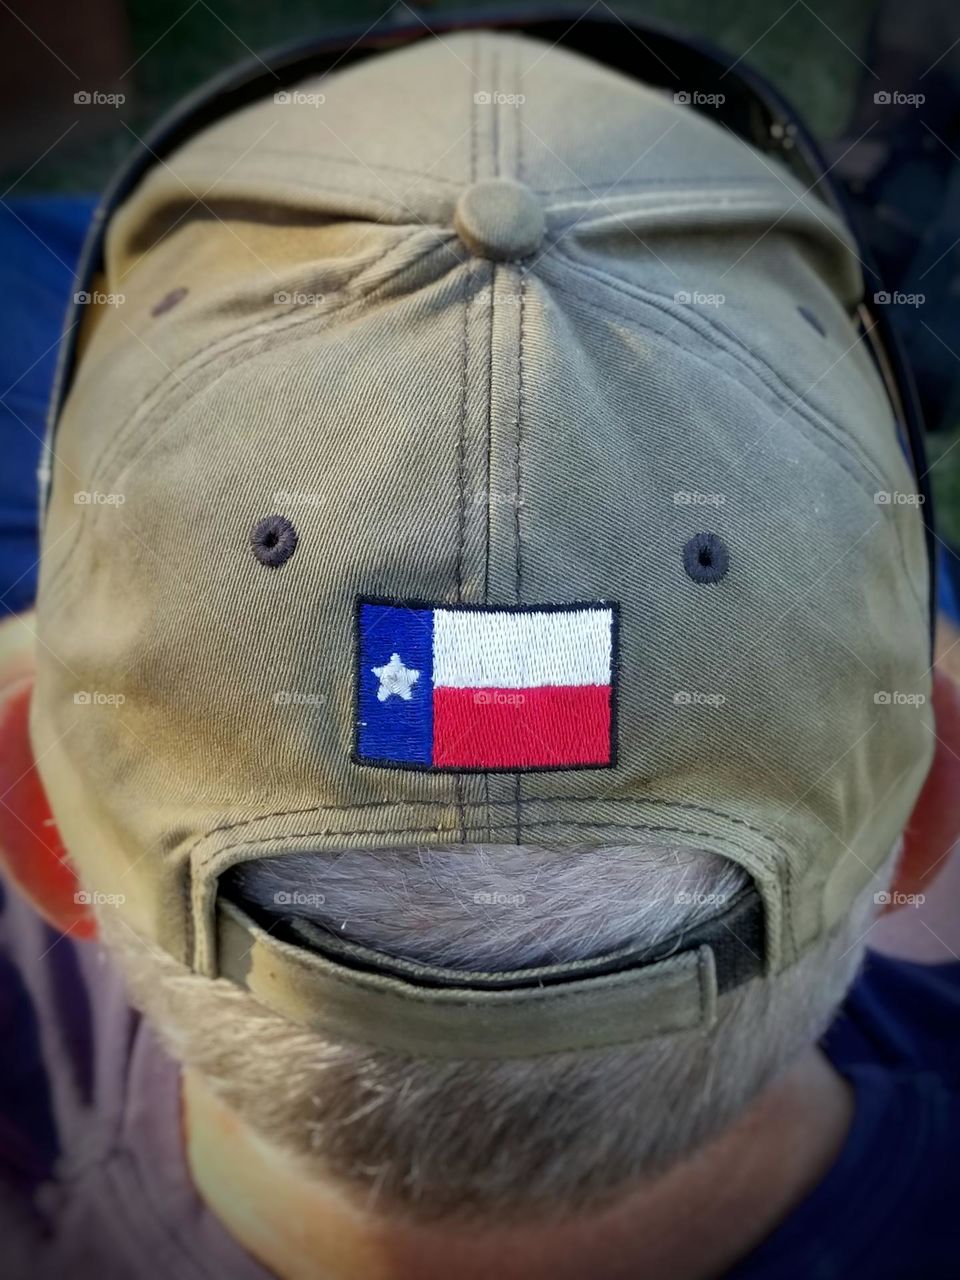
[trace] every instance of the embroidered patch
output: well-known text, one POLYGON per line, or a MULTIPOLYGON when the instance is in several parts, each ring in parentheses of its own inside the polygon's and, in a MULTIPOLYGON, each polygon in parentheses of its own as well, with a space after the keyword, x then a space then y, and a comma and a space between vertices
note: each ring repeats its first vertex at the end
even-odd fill
POLYGON ((543 606, 438 606, 427 603, 359 598, 357 605, 357 720, 354 759, 361 764, 426 770, 511 771, 609 767, 615 763, 615 680, 618 606, 610 602, 543 606))

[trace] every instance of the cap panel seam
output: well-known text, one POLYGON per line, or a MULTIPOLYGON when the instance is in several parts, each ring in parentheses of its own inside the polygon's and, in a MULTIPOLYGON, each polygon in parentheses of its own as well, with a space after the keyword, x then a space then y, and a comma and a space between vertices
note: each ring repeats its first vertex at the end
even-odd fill
MULTIPOLYGON (((526 168, 523 147, 523 128, 520 109, 515 108, 514 113, 516 129, 515 152, 515 167, 517 182, 524 183, 526 168)), ((515 99, 518 103, 524 101, 525 97, 522 92, 524 76, 520 51, 521 47, 518 43, 515 47, 515 74, 514 83, 516 92, 515 99)))
MULTIPOLYGON (((497 104, 492 113, 492 143, 493 177, 500 177, 500 148, 501 144, 500 129, 500 109, 497 104)), ((500 59, 501 43, 493 40, 492 79, 494 92, 499 93, 500 59)))
POLYGON ((489 312, 487 366, 486 424, 487 428, 486 469, 486 488, 487 492, 484 585, 484 602, 489 604, 490 551, 492 536, 491 524, 492 452, 493 410, 493 366, 494 320, 496 289, 499 272, 499 265, 491 262, 489 286, 491 293, 489 312))
MULTIPOLYGON (((486 462, 487 509, 486 514, 486 538, 483 551, 484 561, 483 599, 486 603, 489 572, 490 467, 491 398, 492 362, 492 305, 490 311, 490 332, 488 356, 488 393, 486 399, 487 414, 486 435, 487 439, 486 462)), ((472 186, 477 180, 479 119, 476 95, 471 97, 470 110, 469 181, 472 186)), ((468 67, 476 84, 480 78, 481 41, 475 33, 471 40, 468 55, 468 67)), ((493 816, 490 801, 490 781, 488 773, 483 773, 483 802, 486 808, 486 824, 488 832, 492 832, 493 816)), ((467 410, 468 364, 465 352, 464 363, 464 396, 462 430, 464 451, 467 410)), ((461 792, 461 833, 465 843, 467 811, 461 792)), ((464 326, 466 335, 469 307, 465 300, 464 326)), ((491 296, 493 292, 494 270, 491 266, 490 277, 491 296)), ((457 598, 462 600, 462 585, 457 598)))
MULTIPOLYGON (((342 829, 330 825, 310 830, 263 836, 233 843, 217 848, 197 860, 204 869, 209 862, 237 849, 328 835, 351 837, 368 836, 434 835, 447 832, 454 837, 457 833, 457 827, 427 827, 419 825, 411 827, 385 828, 360 828, 342 829)), ((545 819, 528 822, 528 828, 567 828, 591 830, 625 830, 690 836, 715 843, 722 838, 703 830, 666 824, 555 819, 545 819)), ((513 833, 515 825, 512 821, 494 824, 492 830, 513 833)), ((778 853, 785 854, 776 845, 778 853)), ((724 819, 728 815, 717 814, 724 819)), ((763 839, 771 839, 759 833, 763 839)))
MULTIPOLYGON (((88 469, 91 478, 95 478, 99 470, 120 448, 135 426, 146 430, 164 409, 168 392, 184 385, 185 378, 196 376, 207 369, 223 355, 230 355, 247 344, 272 337, 273 333, 261 333, 265 326, 273 326, 282 334, 312 320, 324 321, 332 315, 340 313, 370 294, 340 299, 318 317, 314 306, 310 303, 298 304, 290 311, 265 320, 259 319, 254 323, 196 349, 186 359, 170 368, 148 392, 137 408, 123 424, 105 443, 88 469), (144 400, 156 400, 142 417, 138 416, 143 408, 144 400)), ((53 576, 45 586, 45 590, 51 590, 70 563, 83 534, 83 524, 80 520, 77 525, 78 530, 53 576)), ((346 289, 364 272, 384 259, 391 251, 407 243, 418 231, 411 231, 361 267, 344 285, 346 289)), ((198 388, 190 396, 198 394, 204 388, 198 388)), ((376 288, 390 282, 381 280, 376 288)), ((433 245, 428 252, 432 252, 437 246, 433 245)))
MULTIPOLYGON (((477 173, 477 153, 478 131, 477 100, 475 96, 471 99, 470 110, 470 136, 469 169, 471 185, 476 181, 477 173)), ((475 34, 471 41, 468 57, 468 67, 473 75, 475 83, 479 78, 479 41, 475 34)))
MULTIPOLYGON (((524 410, 524 366, 526 311, 525 273, 521 266, 517 271, 519 290, 519 325, 517 363, 517 411, 514 506, 516 571, 516 601, 519 605, 523 599, 523 564, 521 515, 523 414, 524 410)), ((524 172, 523 133, 520 110, 514 108, 515 136, 515 170, 518 180, 522 181, 524 172)), ((522 831, 523 779, 521 773, 516 772, 514 788, 515 820, 515 839, 518 846, 522 843, 522 831)), ((514 50, 514 77, 515 101, 520 102, 522 79, 519 44, 514 50)))
MULTIPOLYGON (((601 305, 578 294, 577 303, 606 317, 624 321, 637 328, 649 331, 690 358, 699 360, 726 377, 730 377, 730 372, 700 352, 693 352, 664 332, 623 311, 618 310, 606 304, 601 305)), ((849 475, 861 492, 873 502, 876 491, 868 482, 871 478, 862 468, 854 470, 860 457, 827 432, 823 432, 841 452, 835 453, 825 447, 814 437, 807 437, 808 443, 824 457, 849 475), (843 453, 850 453, 849 460, 843 453)), ((911 595, 918 606, 926 612, 927 605, 908 567, 900 529, 895 523, 891 523, 898 554, 911 595)), ((744 381, 736 384, 766 410, 770 407, 755 390, 744 381)), ((875 477, 876 484, 884 485, 893 483, 887 476, 875 477)), ((787 413, 797 405, 787 405, 787 413)), ((727 352, 737 359, 737 352, 727 352)), ((744 364, 745 369, 752 373, 749 365, 744 364)), ((579 265, 574 261, 570 264, 575 268, 579 265)), ((804 415, 804 421, 809 423, 809 419, 804 415)))
MULTIPOLYGON (((354 208, 336 211, 333 216, 340 222, 365 222, 389 226, 437 229, 442 225, 429 216, 425 218, 406 197, 417 193, 417 187, 411 183, 401 195, 397 193, 383 180, 387 194, 358 190, 356 186, 341 185, 331 181, 316 182, 300 175, 295 178, 281 178, 268 175, 257 179, 255 184, 256 196, 249 195, 254 180, 222 179, 217 197, 223 199, 235 196, 263 205, 285 204, 298 189, 323 195, 336 194, 352 198, 354 208)), ((194 174, 189 166, 183 163, 180 184, 166 199, 165 204, 191 204, 185 192, 195 195, 190 183, 208 177, 206 169, 199 166, 194 174)), ((449 212, 452 198, 445 192, 424 192, 439 202, 440 207, 433 212, 449 212)), ((445 216, 442 226, 446 229, 447 221, 445 216)))
MULTIPOLYGON (((724 376, 731 377, 730 371, 702 352, 692 351, 668 332, 663 331, 627 312, 606 304, 602 304, 577 294, 577 303, 597 312, 608 319, 613 318, 652 333, 687 357, 700 361, 724 376)), ((864 468, 854 469, 857 459, 843 456, 847 446, 825 432, 830 440, 843 452, 834 454, 813 438, 809 441, 822 455, 846 472, 864 493, 872 499, 875 489, 871 488, 869 482, 884 483, 884 478, 870 476, 864 468)), ((745 391, 765 410, 770 410, 770 405, 747 383, 738 381, 737 386, 745 391)), ((742 362, 748 372, 754 372, 746 362, 742 362)), ((737 359, 736 351, 727 353, 737 359)), ((792 406, 787 406, 787 413, 792 406)))
MULTIPOLYGON (((692 802, 675 801, 654 796, 620 797, 575 795, 577 796, 527 797, 521 803, 525 805, 581 804, 601 802, 605 804, 649 804, 686 813, 702 813, 744 828, 773 847, 780 856, 789 857, 788 850, 773 837, 742 818, 717 808, 692 802)), ((329 804, 274 811, 214 827, 197 838, 185 851, 185 856, 191 859, 202 844, 215 836, 274 818, 315 814, 323 812, 343 812, 430 807, 450 809, 450 800, 409 800, 360 802, 351 804, 329 804)), ((574 819, 569 825, 603 825, 615 827, 634 824, 584 822, 574 819)), ((562 820, 532 821, 529 825, 566 825, 562 820)), ((375 834, 375 831, 367 832, 344 830, 342 834, 375 834)), ((382 834, 396 834, 395 829, 385 829, 382 834)), ((435 831, 439 828, 416 828, 416 830, 435 831)))
MULTIPOLYGON (((519 605, 523 599, 523 587, 522 530, 521 515, 523 418, 524 408, 524 367, 526 307, 525 275, 521 267, 519 271, 519 334, 517 364, 517 410, 515 499, 514 503, 516 558, 516 600, 519 605)), ((523 782, 522 775, 518 772, 515 776, 516 839, 518 845, 522 843, 522 812, 523 782)))
POLYGON ((736 188, 748 184, 769 187, 774 190, 782 186, 765 173, 745 174, 734 177, 723 175, 684 178, 680 176, 650 177, 622 183, 616 179, 606 179, 589 185, 581 184, 563 187, 531 188, 534 194, 546 197, 582 193, 589 203, 595 204, 598 197, 617 191, 634 192, 647 190, 654 191, 663 186, 698 188, 706 184, 727 185, 736 188))
MULTIPOLYGON (((170 392, 184 387, 187 378, 193 378, 216 365, 220 358, 231 355, 248 344, 285 338, 289 332, 313 321, 322 329, 329 319, 368 301, 405 271, 447 244, 445 239, 439 243, 434 243, 418 258, 401 266, 385 280, 381 280, 367 292, 355 293, 338 301, 318 315, 316 306, 307 303, 279 316, 257 322, 194 350, 186 360, 169 369, 146 395, 156 401, 142 417, 138 417, 143 401, 118 431, 109 437, 86 473, 92 478, 120 452, 134 428, 146 431, 157 417, 164 412, 170 392), (262 332, 264 326, 276 326, 266 333, 262 332), (197 360, 206 353, 207 359, 197 360)), ((52 591, 70 565, 87 527, 82 519, 76 523, 76 531, 54 574, 44 586, 44 591, 52 591)), ((361 267, 343 287, 348 289, 358 277, 420 233, 418 228, 411 231, 361 267)), ((189 392, 187 403, 211 384, 207 381, 189 392)), ((90 511, 94 519, 102 513, 91 506, 90 511)), ((125 466, 133 465, 135 455, 126 459, 125 466)))
MULTIPOLYGON (((803 415, 805 421, 829 439, 840 452, 834 453, 825 448, 817 440, 808 438, 810 443, 825 457, 846 472, 862 492, 872 499, 876 489, 870 488, 868 481, 875 481, 879 484, 890 483, 886 476, 871 476, 867 466, 860 465, 860 456, 847 447, 846 441, 837 439, 816 422, 810 422, 807 416, 803 415)), ((727 378, 731 376, 730 371, 719 365, 702 352, 695 352, 665 332, 628 313, 606 303, 601 304, 576 293, 576 300, 579 305, 587 307, 608 319, 622 320, 638 329, 645 329, 693 360, 699 360, 727 378)), ((770 407, 753 387, 738 380, 736 384, 767 411, 770 407)), ((763 381, 766 388, 783 404, 783 396, 763 381)), ((745 370, 755 375, 755 370, 745 361, 739 361, 745 370)), ((739 360, 739 354, 724 347, 724 351, 735 360, 739 360)), ((571 267, 576 270, 580 266, 579 262, 571 259, 571 267)), ((794 410, 797 404, 787 404, 786 411, 794 410)), ((705 338, 704 334, 698 334, 698 338, 705 338)), ((640 302, 646 301, 639 297, 640 302)), ((677 319, 671 315, 671 319, 677 319)))
MULTIPOLYGON (((466 451, 466 433, 468 386, 469 314, 472 283, 471 274, 467 271, 464 281, 463 314, 461 340, 461 395, 457 458, 458 509, 456 582, 457 600, 462 602, 466 528, 465 481, 466 451)), ((456 804, 459 815, 462 841, 466 841, 466 809, 464 801, 464 786, 462 776, 454 773, 453 782, 456 804)))
MULTIPOLYGON (((668 306, 669 297, 656 291, 627 284, 601 269, 579 259, 558 241, 554 246, 558 254, 575 270, 579 270, 616 292, 649 305, 702 338, 712 339, 769 387, 767 380, 753 365, 760 365, 794 402, 787 409, 797 409, 800 416, 812 426, 860 461, 864 471, 880 483, 886 480, 881 467, 858 442, 849 437, 844 428, 821 410, 808 405, 802 393, 792 386, 783 375, 761 356, 749 351, 733 334, 707 316, 692 317, 668 306), (706 333, 699 329, 704 326, 706 333), (838 434, 833 434, 827 426, 838 434)), ((785 398, 774 387, 770 387, 781 398, 785 398)))
MULTIPOLYGON (((350 166, 375 174, 380 170, 417 179, 425 183, 452 187, 458 190, 462 188, 462 183, 453 178, 448 178, 379 161, 369 163, 350 157, 339 157, 307 149, 283 148, 265 146, 257 150, 266 155, 285 155, 308 158, 315 161, 350 166)), ((249 148, 243 149, 226 144, 211 141, 203 144, 203 150, 216 150, 244 156, 249 153, 249 148)), ((184 156, 184 163, 203 163, 201 156, 184 156)), ((352 189, 341 187, 331 189, 347 191, 352 189)), ((171 163, 176 164, 177 157, 171 163)))
MULTIPOLYGON (((468 269, 464 282, 461 378, 461 399, 458 450, 459 521, 458 527, 457 574, 457 601, 463 601, 466 528, 466 504, 465 485, 469 355, 469 321, 472 290, 472 275, 468 269)), ((466 843, 467 813, 463 775, 454 774, 454 793, 460 824, 461 842, 466 843)), ((469 162, 470 182, 474 181, 476 161, 477 105, 475 98, 471 98, 469 109, 469 162)), ((467 52, 467 71, 477 80, 477 39, 473 38, 467 52)))

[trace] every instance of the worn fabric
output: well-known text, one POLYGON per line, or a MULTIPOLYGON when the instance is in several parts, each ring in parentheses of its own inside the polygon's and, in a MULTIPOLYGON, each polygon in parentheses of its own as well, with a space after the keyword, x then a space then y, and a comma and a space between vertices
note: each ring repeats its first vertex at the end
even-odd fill
MULTIPOLYGON (((691 109, 578 55, 513 35, 466 33, 384 54, 239 111, 195 136, 143 180, 114 220, 76 378, 56 438, 39 602, 42 645, 33 723, 36 754, 64 838, 90 890, 121 895, 130 926, 204 973, 218 972, 217 879, 236 861, 290 851, 479 841, 563 846, 660 840, 721 852, 747 869, 764 899, 768 971, 788 967, 846 914, 898 839, 932 758, 923 530, 883 389, 850 317, 862 285, 846 231, 784 172, 691 109), (416 772, 357 763, 354 614, 359 597, 536 607, 608 600, 620 609, 615 765, 567 771, 416 772), (250 534, 276 514, 296 529, 296 548, 271 565, 250 534)), ((250 931, 250 959, 308 1026, 320 962, 250 931)), ((356 1038, 377 1041, 357 1002, 356 1038)), ((576 1020, 589 1047, 590 1016, 576 1020)))

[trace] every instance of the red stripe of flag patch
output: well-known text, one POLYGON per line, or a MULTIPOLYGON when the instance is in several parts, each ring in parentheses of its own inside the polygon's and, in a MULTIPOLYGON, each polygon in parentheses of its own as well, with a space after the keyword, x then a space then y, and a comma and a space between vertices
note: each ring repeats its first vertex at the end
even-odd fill
POLYGON ((610 603, 532 606, 446 606, 362 598, 357 606, 357 728, 355 758, 360 763, 419 769, 505 771, 608 767, 614 763, 617 605, 610 603))

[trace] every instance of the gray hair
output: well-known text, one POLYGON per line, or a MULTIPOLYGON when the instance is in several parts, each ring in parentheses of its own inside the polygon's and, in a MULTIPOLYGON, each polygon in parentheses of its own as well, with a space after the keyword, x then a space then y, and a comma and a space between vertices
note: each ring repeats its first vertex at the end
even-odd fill
POLYGON ((636 847, 554 850, 535 847, 458 845, 377 853, 349 850, 325 856, 313 853, 264 858, 238 865, 224 879, 224 889, 272 915, 296 914, 375 950, 436 965, 468 969, 505 969, 586 958, 636 939, 653 946, 683 927, 714 915, 749 882, 745 873, 730 860, 714 854, 663 845, 639 851, 636 847))
MULTIPOLYGON (((893 858, 834 932, 776 978, 755 979, 719 997, 717 1021, 709 1032, 681 1032, 614 1049, 508 1061, 437 1061, 385 1053, 357 1044, 333 1043, 263 1008, 243 988, 195 974, 144 942, 107 910, 100 912, 103 936, 123 969, 132 997, 177 1060, 194 1068, 226 1104, 260 1136, 292 1158, 307 1177, 335 1178, 379 1208, 421 1219, 451 1217, 466 1220, 547 1217, 600 1204, 665 1171, 729 1126, 752 1100, 822 1034, 856 974, 878 889, 888 887, 893 858)), ((236 874, 234 887, 265 904, 294 885, 313 886, 312 917, 374 948, 443 965, 505 967, 582 957, 630 941, 656 941, 716 910, 747 881, 742 870, 714 854, 663 847, 551 850, 517 847, 294 855, 253 864, 236 874)))

